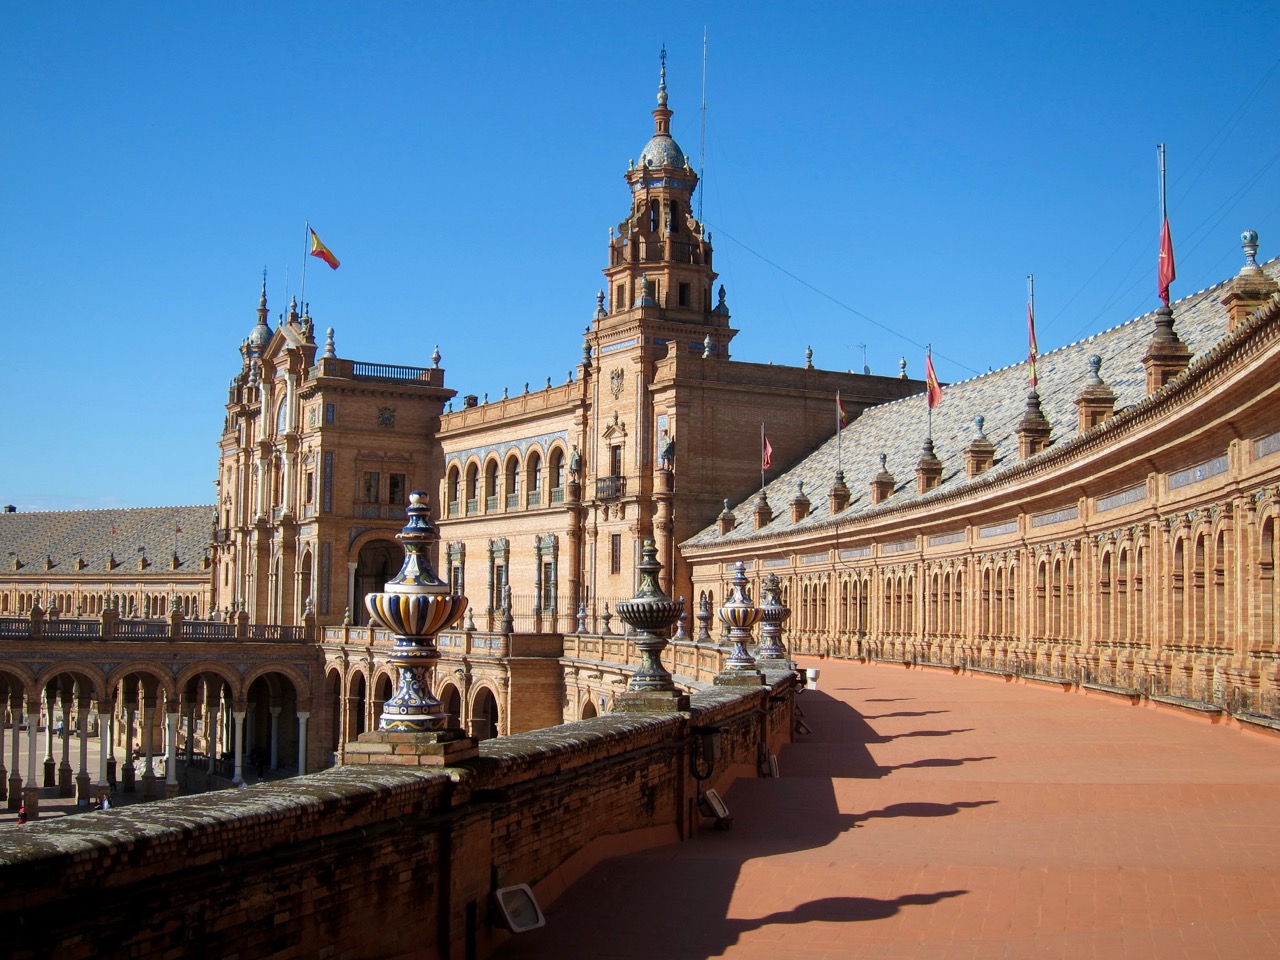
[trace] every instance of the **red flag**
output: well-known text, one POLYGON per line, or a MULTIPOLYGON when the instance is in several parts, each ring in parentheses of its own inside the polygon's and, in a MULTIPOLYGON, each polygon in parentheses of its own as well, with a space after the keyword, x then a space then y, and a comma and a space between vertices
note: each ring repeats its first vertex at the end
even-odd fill
POLYGON ((927 404, 930 409, 937 408, 940 404, 942 397, 940 385, 933 367, 931 359, 931 352, 927 351, 926 356, 926 370, 927 404))
POLYGON ((324 244, 320 240, 315 232, 313 228, 308 227, 311 240, 311 246, 310 255, 321 258, 335 271, 341 263, 324 244))
POLYGON ((772 447, 766 436, 762 433, 763 446, 762 461, 762 471, 769 469, 772 463, 772 447))
POLYGON ((847 425, 849 421, 849 415, 842 401, 839 390, 836 397, 838 420, 841 426, 847 425))
POLYGON ((1029 382, 1030 387, 1036 387, 1038 383, 1036 365, 1036 360, 1038 356, 1038 348, 1034 326, 1034 316, 1032 303, 1029 299, 1027 308, 1029 347, 1029 363, 1030 367, 1029 382))
POLYGON ((1167 215, 1163 221, 1161 233, 1158 267, 1158 289, 1159 295, 1164 304, 1169 305, 1170 301, 1169 287, 1171 282, 1176 278, 1176 272, 1173 248, 1167 215))

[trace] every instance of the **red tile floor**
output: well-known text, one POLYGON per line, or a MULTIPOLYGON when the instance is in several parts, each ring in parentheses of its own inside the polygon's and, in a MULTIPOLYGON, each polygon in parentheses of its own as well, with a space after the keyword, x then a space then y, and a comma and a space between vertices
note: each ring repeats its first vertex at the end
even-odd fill
POLYGON ((801 662, 823 671, 818 686, 798 699, 811 732, 780 753, 780 779, 738 781, 725 797, 735 821, 732 831, 703 830, 691 841, 603 862, 546 910, 547 927, 509 940, 495 955, 500 958, 568 957, 615 958, 913 958, 1256 958, 1280 956, 1280 739, 1103 697, 926 670, 826 660, 801 662))

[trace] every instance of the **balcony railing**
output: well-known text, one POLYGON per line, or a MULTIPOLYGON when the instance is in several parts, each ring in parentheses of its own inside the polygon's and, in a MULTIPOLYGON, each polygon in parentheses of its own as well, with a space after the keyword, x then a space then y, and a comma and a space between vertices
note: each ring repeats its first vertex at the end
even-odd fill
POLYGON ((431 376, 430 368, 422 368, 356 361, 352 364, 352 376, 356 379, 369 379, 403 381, 429 380, 431 376))
POLYGON ((601 477, 596 479, 596 500, 617 500, 625 495, 626 476, 617 476, 601 477))

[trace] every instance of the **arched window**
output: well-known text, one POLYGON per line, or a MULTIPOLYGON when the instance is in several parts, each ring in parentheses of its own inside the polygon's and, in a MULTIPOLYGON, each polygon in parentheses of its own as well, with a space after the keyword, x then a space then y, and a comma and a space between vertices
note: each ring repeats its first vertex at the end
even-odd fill
POLYGON ((563 450, 555 447, 550 456, 549 466, 550 470, 549 482, 552 490, 563 488, 565 457, 563 450))
POLYGON ((459 468, 455 465, 450 467, 446 485, 446 493, 447 501, 450 507, 450 513, 453 514, 457 512, 459 499, 461 490, 461 480, 459 468))
POLYGON ((517 455, 513 454, 506 460, 504 474, 506 498, 505 502, 508 509, 514 509, 519 507, 519 482, 520 462, 517 455))
POLYGON ((498 479, 499 467, 496 459, 490 459, 485 466, 485 476, 484 493, 486 500, 485 510, 496 510, 498 506, 498 479))
POLYGON ((526 489, 528 493, 529 506, 540 505, 541 495, 541 488, 542 458, 537 450, 529 452, 526 464, 526 489))
POLYGON ((472 463, 467 466, 465 487, 468 513, 474 512, 477 507, 477 502, 479 494, 479 469, 476 463, 472 463))

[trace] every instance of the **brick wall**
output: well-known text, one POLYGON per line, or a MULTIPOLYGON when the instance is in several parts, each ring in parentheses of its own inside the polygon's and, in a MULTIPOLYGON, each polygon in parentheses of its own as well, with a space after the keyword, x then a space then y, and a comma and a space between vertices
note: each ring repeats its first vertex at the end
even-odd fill
POLYGON ((591 863, 628 847, 691 837, 701 822, 695 807, 700 786, 691 763, 694 726, 723 727, 723 754, 702 785, 725 786, 734 776, 755 774, 760 759, 791 737, 793 680, 783 672, 759 689, 716 688, 695 696, 691 713, 670 715, 612 715, 484 743, 479 759, 435 772, 372 767, 340 768, 284 782, 36 823, 6 833, 0 848, 0 917, 8 956, 74 958, 155 955, 259 956, 462 957, 507 936, 492 927, 490 894, 497 886, 528 882, 544 904, 591 863))

